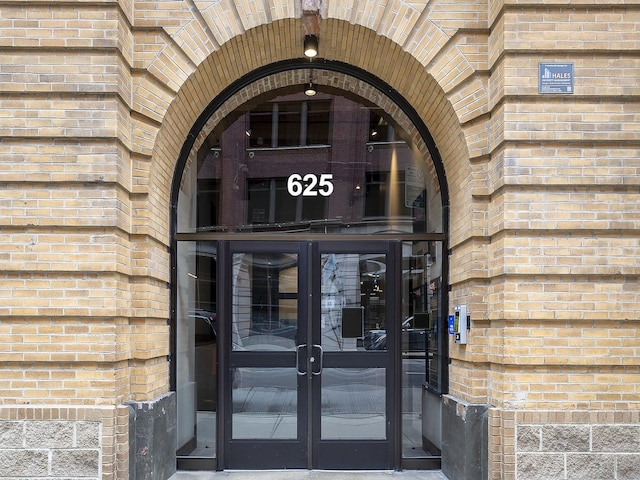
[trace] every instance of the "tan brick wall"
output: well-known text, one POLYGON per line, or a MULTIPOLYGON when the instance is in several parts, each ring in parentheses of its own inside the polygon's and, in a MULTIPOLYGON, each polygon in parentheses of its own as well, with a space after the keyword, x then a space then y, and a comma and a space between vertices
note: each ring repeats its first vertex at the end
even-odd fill
POLYGON ((587 5, 567 10, 561 7, 505 5, 492 5, 492 39, 489 46, 491 67, 501 75, 492 87, 492 97, 496 99, 490 139, 491 153, 485 165, 490 202, 487 227, 492 240, 486 246, 490 281, 486 298, 492 348, 490 359, 496 365, 489 374, 489 402, 499 407, 494 412, 496 422, 490 446, 491 478, 546 478, 584 476, 592 478, 632 478, 638 464, 637 449, 624 450, 620 456, 594 448, 563 451, 561 443, 547 442, 538 449, 516 449, 519 425, 526 424, 541 435, 569 431, 555 424, 575 423, 579 432, 628 431, 637 427, 638 391, 638 322, 639 317, 637 181, 640 164, 638 160, 638 55, 631 53, 640 39, 635 24, 638 11, 624 11, 613 5, 587 5), (537 70, 539 61, 574 62, 575 91, 574 95, 537 95, 537 70), (534 409, 535 422, 510 413, 510 409, 534 409), (544 434, 529 424, 550 425, 544 434), (532 460, 541 468, 530 469, 532 460))
MULTIPOLYGON (((516 411, 601 411, 604 419, 580 421, 588 426, 615 423, 606 413, 638 409, 639 232, 640 46, 640 10, 634 5, 617 6, 594 2, 569 5, 437 0, 432 2, 323 2, 320 38, 320 56, 361 67, 388 82, 416 108, 434 137, 446 168, 451 197, 451 304, 468 304, 473 324, 467 347, 451 347, 451 393, 473 403, 491 403, 490 478, 516 478, 516 411), (572 61, 575 66, 575 94, 566 96, 537 94, 537 66, 540 61, 572 61)), ((300 6, 296 1, 116 1, 36 2, 4 1, 0 15, 0 253, 3 266, 0 280, 0 402, 7 407, 18 403, 115 406, 129 400, 146 401, 168 391, 169 315, 169 193, 180 148, 201 110, 232 81, 262 65, 300 56, 300 6)))

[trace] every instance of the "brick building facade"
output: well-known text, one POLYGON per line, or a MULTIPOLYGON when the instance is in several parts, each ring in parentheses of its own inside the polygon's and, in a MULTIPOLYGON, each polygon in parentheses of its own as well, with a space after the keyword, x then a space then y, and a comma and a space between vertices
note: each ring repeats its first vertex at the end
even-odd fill
MULTIPOLYGON (((467 305, 471 323, 467 346, 449 342, 448 384, 442 402, 443 418, 464 431, 466 414, 478 410, 486 433, 467 436, 479 446, 473 460, 460 454, 443 423, 442 469, 453 480, 471 478, 515 480, 569 478, 637 479, 640 468, 640 191, 640 6, 613 2, 347 1, 72 0, 66 1, 3 0, 0 4, 0 255, 3 265, 0 283, 0 478, 137 478, 168 478, 173 467, 160 466, 160 457, 175 459, 175 443, 153 442, 160 433, 174 434, 176 418, 171 379, 172 187, 182 149, 207 106, 219 99, 213 122, 280 82, 306 83, 306 76, 265 76, 230 94, 227 89, 239 79, 270 65, 301 58, 305 30, 317 29, 321 59, 354 67, 382 80, 410 105, 427 128, 439 153, 448 186, 449 314, 455 305, 467 305), (572 91, 540 94, 540 63, 573 64, 572 91)), ((357 76, 318 68, 316 83, 346 91, 365 92, 368 84, 357 76)))

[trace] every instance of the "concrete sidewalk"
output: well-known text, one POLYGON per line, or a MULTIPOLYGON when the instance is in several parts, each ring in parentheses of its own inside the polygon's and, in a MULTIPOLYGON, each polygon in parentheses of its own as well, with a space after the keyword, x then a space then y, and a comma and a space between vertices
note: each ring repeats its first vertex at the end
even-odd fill
POLYGON ((400 472, 392 471, 333 471, 311 470, 281 470, 259 471, 238 471, 233 470, 218 472, 202 472, 180 471, 173 475, 169 480, 448 480, 439 470, 430 471, 404 471, 400 472))

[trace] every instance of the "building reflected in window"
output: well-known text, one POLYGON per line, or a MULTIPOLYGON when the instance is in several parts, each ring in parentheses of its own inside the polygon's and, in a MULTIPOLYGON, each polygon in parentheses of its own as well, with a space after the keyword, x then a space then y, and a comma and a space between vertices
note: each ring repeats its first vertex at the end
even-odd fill
POLYGON ((186 168, 180 205, 193 213, 180 218, 180 231, 213 231, 234 232, 263 231, 286 232, 300 231, 360 234, 383 233, 442 233, 441 201, 431 161, 402 138, 407 136, 380 110, 344 97, 320 94, 312 100, 302 100, 304 94, 294 94, 253 106, 247 111, 239 111, 234 118, 212 132, 198 154, 197 169, 186 168), (196 192, 191 192, 186 183, 187 177, 195 177, 196 192), (291 174, 298 175, 293 184, 291 174))

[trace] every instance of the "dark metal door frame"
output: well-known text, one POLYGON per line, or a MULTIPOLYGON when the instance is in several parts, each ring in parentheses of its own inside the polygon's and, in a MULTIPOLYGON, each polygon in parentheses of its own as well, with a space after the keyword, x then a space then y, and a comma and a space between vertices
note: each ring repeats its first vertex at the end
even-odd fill
POLYGON ((220 279, 232 279, 232 253, 296 253, 298 257, 298 310, 299 326, 296 344, 301 348, 296 352, 284 352, 266 357, 262 352, 250 352, 234 353, 231 347, 232 281, 219 282, 221 290, 220 331, 221 350, 219 384, 221 399, 218 412, 218 469, 239 468, 256 469, 285 468, 360 469, 399 469, 401 461, 401 415, 400 362, 394 324, 400 317, 402 244, 398 241, 372 240, 363 242, 327 241, 302 242, 282 241, 273 242, 219 241, 220 279), (321 342, 319 317, 321 309, 320 257, 324 253, 379 253, 387 256, 387 288, 391 290, 387 296, 386 311, 388 340, 386 353, 376 352, 328 352, 323 355, 317 349, 321 342), (304 375, 298 375, 298 434, 296 440, 235 440, 231 438, 232 401, 232 381, 230 373, 233 368, 254 365, 298 368, 304 375), (312 374, 323 367, 371 367, 386 368, 386 440, 322 440, 320 436, 321 374, 312 374), (314 361, 318 356, 321 366, 314 361), (297 354, 306 357, 301 361, 297 354))
MULTIPOLYGON (((231 372, 233 368, 252 367, 281 367, 296 368, 298 363, 297 352, 234 352, 232 348, 231 329, 232 319, 231 314, 232 284, 232 254, 237 253, 267 254, 274 253, 294 253, 298 255, 298 266, 299 272, 309 271, 308 256, 304 250, 304 244, 297 242, 226 242, 221 242, 220 252, 224 257, 222 276, 222 302, 225 306, 221 323, 225 325, 225 330, 221 336, 223 354, 220 375, 224 383, 222 393, 224 408, 218 418, 218 437, 222 450, 219 450, 219 468, 237 468, 260 469, 283 468, 283 462, 289 468, 307 468, 307 447, 308 427, 304 416, 305 410, 300 406, 308 403, 306 383, 306 376, 297 376, 297 396, 298 413, 297 424, 297 439, 286 440, 232 439, 232 383, 231 372)), ((307 317, 308 302, 303 301, 303 290, 307 288, 301 275, 298 275, 298 292, 300 300, 298 304, 298 316, 302 319, 307 317)), ((298 344, 303 345, 299 340, 306 337, 306 322, 298 322, 298 344)))
MULTIPOLYGON (((383 356, 378 352, 328 352, 324 354, 323 364, 325 368, 337 367, 364 368, 384 368, 386 372, 386 438, 382 440, 322 440, 320 424, 321 420, 321 377, 311 378, 315 383, 312 393, 312 443, 311 468, 356 470, 361 469, 391 469, 400 467, 400 442, 401 416, 400 399, 401 389, 398 383, 400 369, 395 323, 401 316, 400 306, 401 292, 401 242, 381 241, 372 240, 356 242, 326 241, 313 243, 312 268, 318 272, 322 253, 349 253, 360 254, 373 253, 386 255, 387 281, 386 288, 391 291, 387 294, 385 307, 387 323, 387 349, 383 356)), ((314 344, 320 343, 320 320, 315 317, 311 330, 312 337, 314 344)), ((312 297, 312 313, 319 316, 321 298, 318 294, 312 297)), ((319 293, 321 288, 319 274, 313 277, 312 292, 319 293)))

